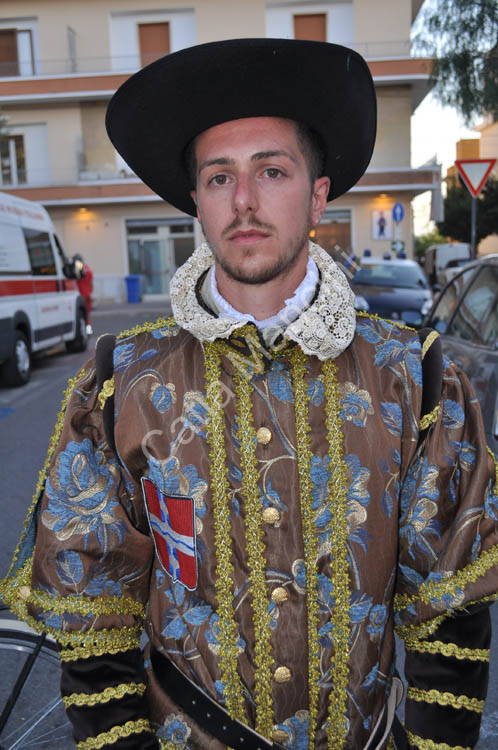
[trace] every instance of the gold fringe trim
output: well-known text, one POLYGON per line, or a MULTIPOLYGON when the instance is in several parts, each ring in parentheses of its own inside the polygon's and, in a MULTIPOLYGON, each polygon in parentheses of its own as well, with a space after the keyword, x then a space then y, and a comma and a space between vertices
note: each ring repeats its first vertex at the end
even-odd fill
POLYGON ((347 516, 347 491, 348 481, 344 459, 343 442, 340 414, 340 397, 337 380, 337 366, 331 359, 323 363, 326 404, 326 423, 328 435, 331 478, 329 482, 328 493, 332 503, 330 526, 332 537, 332 548, 330 566, 335 602, 332 618, 334 639, 334 664, 333 668, 334 684, 329 701, 329 723, 327 729, 329 750, 336 750, 343 746, 347 731, 347 688, 349 677, 350 599, 349 566, 347 556, 348 523, 347 516))
POLYGON ((98 395, 98 399, 99 405, 101 410, 103 410, 105 405, 106 400, 114 394, 114 375, 109 379, 105 380, 100 391, 98 395))
POLYGON ((82 693, 73 693, 69 696, 63 697, 64 706, 67 708, 73 705, 80 706, 89 706, 91 707, 102 704, 107 703, 112 700, 121 699, 126 695, 138 695, 142 696, 146 690, 146 685, 143 683, 123 683, 116 686, 107 687, 102 692, 90 694, 82 693))
POLYGON ((436 331, 432 331, 426 338, 422 346, 422 359, 424 359, 428 351, 436 339, 439 338, 439 333, 436 331))
MULTIPOLYGON (((66 612, 84 615, 93 614, 100 615, 134 615, 143 619, 145 615, 145 607, 139 602, 129 597, 122 597, 108 596, 92 599, 70 595, 52 597, 44 592, 32 589, 25 600, 46 611, 52 611, 60 616, 66 612)), ((19 596, 25 598, 24 592, 19 591, 19 596)))
POLYGON ((172 327, 177 324, 175 320, 172 316, 168 318, 159 318, 155 321, 151 322, 147 322, 135 326, 130 329, 120 332, 116 337, 116 339, 121 339, 137 335, 144 332, 149 332, 163 328, 172 327))
POLYGON ((437 405, 432 411, 422 416, 419 423, 419 430, 422 431, 428 428, 432 424, 436 422, 438 418, 440 410, 440 405, 437 405))
POLYGON ((445 643, 438 640, 433 642, 424 640, 420 641, 416 639, 405 639, 405 648, 410 651, 416 651, 421 653, 442 654, 447 657, 454 657, 459 660, 482 661, 486 662, 490 660, 490 649, 473 649, 460 647, 454 643, 445 643))
MULTIPOLYGON (((31 505, 28 511, 24 524, 20 540, 15 550, 9 570, 6 577, 8 579, 15 565, 27 527, 38 501, 39 496, 44 486, 50 465, 62 432, 66 409, 70 396, 78 383, 85 375, 86 373, 83 367, 74 378, 68 380, 68 384, 64 392, 60 409, 56 421, 52 435, 50 439, 46 458, 43 466, 40 470, 31 505)), ((3 585, 0 585, 0 594, 4 599, 4 592, 3 585)), ((7 599, 4 600, 9 603, 7 599)))
POLYGON ((494 493, 498 498, 498 462, 497 458, 493 452, 489 447, 490 446, 486 446, 488 452, 492 459, 494 463, 495 469, 495 482, 494 493))
POLYGON ((387 323, 392 324, 396 326, 401 329, 412 331, 416 333, 416 329, 410 326, 401 323, 395 320, 388 319, 380 317, 378 314, 373 313, 369 313, 362 311, 356 310, 356 316, 370 318, 378 321, 387 323))
POLYGON ((273 729, 272 671, 271 640, 269 601, 266 583, 265 568, 266 563, 264 538, 261 526, 261 510, 258 464, 255 450, 256 438, 252 414, 251 391, 246 374, 239 369, 235 374, 236 409, 239 416, 237 433, 240 443, 240 454, 242 477, 242 494, 245 505, 246 540, 254 633, 255 640, 254 649, 255 675, 254 696, 256 707, 256 731, 269 740, 273 729))
POLYGON ((318 547, 314 514, 312 503, 311 462, 312 456, 310 435, 309 400, 306 383, 306 357, 300 348, 295 347, 290 355, 293 386, 296 427, 297 455, 305 567, 306 573, 306 595, 308 650, 309 729, 308 740, 309 750, 314 749, 318 707, 320 668, 319 617, 317 569, 318 547))
POLYGON ((140 719, 135 721, 128 721, 123 725, 115 726, 109 731, 101 733, 95 737, 91 737, 82 742, 78 742, 76 746, 77 750, 100 750, 107 745, 116 743, 119 739, 128 737, 134 734, 146 732, 152 733, 152 729, 149 720, 145 719, 140 719))
POLYGON ((450 706, 455 709, 459 709, 463 708, 478 713, 482 713, 485 701, 474 698, 470 698, 465 695, 458 695, 448 692, 443 692, 433 689, 427 691, 412 687, 407 689, 407 698, 418 702, 435 703, 442 706, 450 706))
POLYGON ((431 740, 422 738, 406 730, 406 731, 410 744, 421 750, 472 750, 472 748, 467 746, 451 746, 445 743, 438 743, 431 740))
POLYGON ((454 595, 458 588, 463 589, 467 584, 474 583, 498 563, 498 544, 482 552, 478 559, 468 565, 454 575, 442 581, 431 581, 422 583, 416 595, 397 595, 395 598, 395 607, 401 610, 418 601, 421 601, 426 604, 430 604, 432 599, 439 599, 446 594, 454 595))
POLYGON ((238 631, 233 608, 233 578, 231 526, 229 499, 229 485, 224 433, 225 433, 223 402, 220 385, 221 381, 221 364, 215 343, 207 343, 205 347, 205 363, 206 397, 210 417, 206 425, 207 438, 210 450, 210 482, 213 502, 214 536, 217 563, 215 585, 218 604, 219 659, 221 678, 225 686, 224 693, 227 709, 231 717, 240 720, 245 719, 244 702, 241 682, 237 671, 238 657, 237 641, 238 631))

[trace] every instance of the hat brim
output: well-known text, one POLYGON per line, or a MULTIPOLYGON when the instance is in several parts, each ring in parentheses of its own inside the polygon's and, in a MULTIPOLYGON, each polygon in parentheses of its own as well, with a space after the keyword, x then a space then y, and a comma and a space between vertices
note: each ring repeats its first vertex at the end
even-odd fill
POLYGON ((196 216, 195 205, 190 195, 191 186, 185 162, 185 149, 198 134, 220 123, 247 117, 276 116, 304 122, 319 134, 325 148, 325 174, 331 178, 330 200, 342 195, 356 183, 365 171, 372 155, 376 131, 376 96, 371 74, 364 59, 352 50, 335 44, 297 40, 263 38, 229 40, 190 47, 163 57, 129 78, 112 97, 107 110, 106 127, 112 143, 138 177, 163 199, 190 215, 196 216))

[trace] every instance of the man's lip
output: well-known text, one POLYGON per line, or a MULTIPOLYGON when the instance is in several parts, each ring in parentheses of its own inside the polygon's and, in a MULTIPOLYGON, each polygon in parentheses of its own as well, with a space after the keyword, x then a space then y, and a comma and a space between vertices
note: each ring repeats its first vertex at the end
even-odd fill
POLYGON ((242 239, 252 239, 265 238, 270 235, 266 232, 250 229, 252 230, 239 230, 230 235, 229 239, 232 240, 241 238, 242 239))

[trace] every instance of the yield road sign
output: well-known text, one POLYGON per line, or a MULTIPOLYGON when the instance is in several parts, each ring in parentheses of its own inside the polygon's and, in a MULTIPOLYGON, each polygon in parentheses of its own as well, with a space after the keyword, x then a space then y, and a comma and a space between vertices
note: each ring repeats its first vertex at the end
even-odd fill
POLYGON ((456 167, 468 189, 475 198, 478 196, 497 160, 492 158, 490 159, 463 159, 455 161, 456 167))
POLYGON ((404 216, 404 210, 403 206, 400 202, 396 202, 393 207, 392 211, 392 215, 395 222, 399 223, 403 220, 404 216))

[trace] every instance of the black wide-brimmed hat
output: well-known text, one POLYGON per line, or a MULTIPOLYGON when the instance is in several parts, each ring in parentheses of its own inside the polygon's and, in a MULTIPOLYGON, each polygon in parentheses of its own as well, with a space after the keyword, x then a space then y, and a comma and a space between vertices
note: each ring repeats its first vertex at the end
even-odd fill
POLYGON ((367 65, 361 56, 352 50, 335 44, 299 40, 259 38, 227 40, 190 47, 166 56, 137 72, 118 89, 109 103, 106 119, 107 130, 112 143, 131 168, 150 188, 167 201, 188 214, 195 215, 196 209, 190 195, 191 186, 185 161, 185 148, 198 134, 221 123, 242 118, 266 116, 282 117, 304 122, 320 136, 325 148, 325 174, 331 178, 330 200, 343 194, 355 184, 366 170, 373 150, 376 130, 376 99, 372 78, 367 65))

